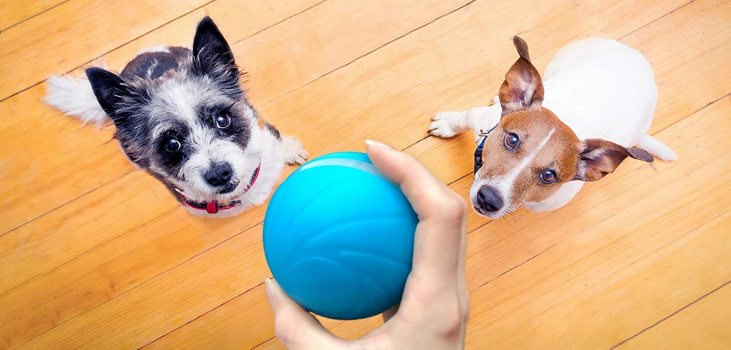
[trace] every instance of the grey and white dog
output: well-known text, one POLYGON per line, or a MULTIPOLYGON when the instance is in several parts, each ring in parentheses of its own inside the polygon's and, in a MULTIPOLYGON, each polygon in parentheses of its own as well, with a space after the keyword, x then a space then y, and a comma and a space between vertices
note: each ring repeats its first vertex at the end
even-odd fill
POLYGON ((49 77, 46 103, 85 122, 102 124, 110 117, 116 128, 115 136, 123 151, 134 165, 147 171, 162 182, 191 213, 219 217, 232 216, 267 199, 285 164, 303 163, 308 156, 298 138, 279 134, 277 129, 263 120, 248 102, 239 82, 240 74, 230 47, 212 20, 206 16, 198 25, 192 49, 177 47, 155 47, 140 52, 118 75, 102 68, 90 68, 85 71, 88 79, 65 77, 49 77))

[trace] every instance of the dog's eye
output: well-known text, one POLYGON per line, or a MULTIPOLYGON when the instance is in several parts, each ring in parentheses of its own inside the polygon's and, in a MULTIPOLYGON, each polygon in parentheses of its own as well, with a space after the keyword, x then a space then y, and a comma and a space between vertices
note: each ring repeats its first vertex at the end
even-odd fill
POLYGON ((218 128, 224 129, 229 127, 231 123, 231 119, 229 115, 225 112, 220 112, 216 114, 215 113, 214 119, 215 123, 218 128))
POLYGON ((164 146, 166 151, 170 153, 174 153, 180 150, 181 146, 181 145, 180 141, 175 138, 171 137, 168 137, 164 142, 164 146))
POLYGON ((554 170, 543 170, 545 171, 541 172, 539 176, 541 181, 546 184, 551 184, 557 181, 557 176, 554 170))
POLYGON ((520 141, 519 136, 514 133, 506 133, 505 136, 504 140, 504 144, 507 149, 512 150, 516 149, 520 141))

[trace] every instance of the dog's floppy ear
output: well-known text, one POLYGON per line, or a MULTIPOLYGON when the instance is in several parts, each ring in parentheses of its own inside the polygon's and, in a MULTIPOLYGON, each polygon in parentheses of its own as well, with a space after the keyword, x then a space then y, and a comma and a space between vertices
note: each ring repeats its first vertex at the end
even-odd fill
POLYGON ((121 101, 124 96, 130 96, 131 92, 130 88, 120 76, 101 68, 94 67, 86 69, 86 74, 90 82, 93 91, 101 107, 112 120, 118 125, 122 122, 123 116, 117 113, 117 109, 121 101))
POLYGON ((234 60, 234 56, 228 44, 219 30, 213 21, 210 17, 206 17, 198 23, 193 45, 194 64, 195 72, 201 75, 207 75, 216 80, 222 79, 227 83, 234 83, 238 84, 239 72, 234 60))
POLYGON ((653 162, 655 158, 646 151, 636 148, 627 148, 612 142, 601 139, 587 139, 579 143, 580 153, 574 180, 591 181, 596 181, 602 178, 609 173, 613 172, 625 158, 629 157, 647 162, 653 162))
POLYGON ((526 109, 540 105, 544 97, 544 89, 540 75, 530 60, 527 43, 519 37, 515 35, 513 42, 520 56, 505 76, 505 80, 500 88, 499 95, 503 116, 516 111, 526 109))

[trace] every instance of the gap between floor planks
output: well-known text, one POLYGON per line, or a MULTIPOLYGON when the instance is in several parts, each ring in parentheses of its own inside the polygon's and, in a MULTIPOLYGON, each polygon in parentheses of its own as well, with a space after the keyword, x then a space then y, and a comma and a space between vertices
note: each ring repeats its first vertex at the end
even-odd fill
MULTIPOLYGON (((177 20, 212 4, 218 0, 212 0, 204 4, 178 16, 152 29, 151 30, 129 40, 118 46, 107 51, 102 54, 87 61, 78 66, 63 73, 64 76, 86 65, 90 64, 114 51, 124 47, 129 44, 142 38, 159 29, 164 27, 177 20)), ((328 0, 323 0, 303 10, 293 14, 254 33, 231 44, 231 45, 245 40, 267 30, 280 24, 294 17, 298 16, 327 1, 328 0)), ((47 81, 47 79, 43 79, 12 94, 0 100, 0 103, 41 84, 47 81)), ((72 0, 67 0, 13 25, 8 29, 30 19, 53 9, 72 0)))
MULTIPOLYGON (((622 341, 616 345, 612 346, 609 350, 612 350, 617 348, 646 332, 659 325, 697 303, 709 296, 717 292, 728 285, 731 281, 727 281, 720 286, 714 289, 691 302, 675 311, 637 333, 633 335, 622 341)), ((726 213, 719 215, 719 216, 727 214, 726 213)))

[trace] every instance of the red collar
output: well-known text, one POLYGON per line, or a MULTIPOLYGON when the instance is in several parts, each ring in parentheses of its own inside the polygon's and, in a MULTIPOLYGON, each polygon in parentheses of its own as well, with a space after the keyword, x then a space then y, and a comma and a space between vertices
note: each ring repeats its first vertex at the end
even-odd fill
MULTIPOLYGON (((180 196, 182 201, 191 208, 199 210, 206 210, 210 214, 215 214, 220 210, 224 210, 233 208, 243 203, 239 200, 234 200, 229 202, 225 205, 221 205, 216 201, 209 201, 204 203, 200 203, 187 200, 184 195, 182 191, 176 187, 176 189, 180 196)), ((260 172, 261 162, 260 162, 247 187, 242 196, 253 186, 257 179, 260 172)))

